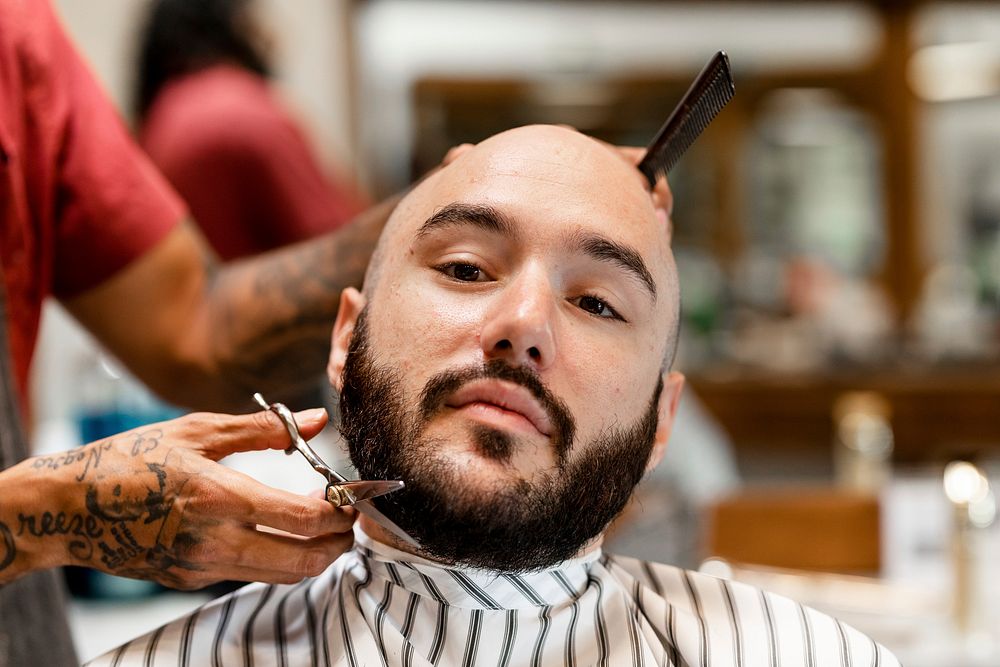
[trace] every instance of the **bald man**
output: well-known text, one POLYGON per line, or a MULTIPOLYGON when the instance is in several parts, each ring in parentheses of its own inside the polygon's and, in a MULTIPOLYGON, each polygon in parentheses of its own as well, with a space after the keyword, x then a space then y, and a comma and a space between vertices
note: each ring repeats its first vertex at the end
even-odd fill
POLYGON ((215 664, 441 665, 897 665, 888 651, 849 627, 782 597, 673 567, 602 553, 602 533, 627 502, 638 480, 663 457, 684 379, 669 369, 678 333, 679 296, 669 232, 637 170, 618 153, 566 128, 534 126, 506 132, 481 143, 415 189, 396 209, 379 242, 362 291, 344 290, 334 330, 328 376, 341 395, 343 433, 362 478, 404 478, 407 489, 376 501, 380 509, 422 544, 415 550, 363 516, 355 529, 355 547, 321 575, 291 586, 253 585, 121 647, 92 664, 215 664))

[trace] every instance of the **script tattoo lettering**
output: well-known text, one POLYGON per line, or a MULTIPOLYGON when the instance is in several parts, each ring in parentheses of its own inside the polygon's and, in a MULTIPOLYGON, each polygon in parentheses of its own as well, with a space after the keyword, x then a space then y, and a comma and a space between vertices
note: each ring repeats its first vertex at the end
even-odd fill
MULTIPOLYGON (((35 469, 57 470, 62 467, 84 462, 83 470, 76 476, 76 481, 82 482, 90 471, 99 468, 103 455, 112 448, 114 440, 110 439, 102 442, 73 449, 56 455, 35 457, 31 465, 35 469)), ((156 449, 164 435, 163 430, 157 428, 135 433, 131 446, 131 455, 134 457, 149 453, 156 449)))
POLYGON ((4 570, 12 563, 16 556, 16 549, 13 536, 6 524, 0 521, 0 537, 3 543, 3 550, 0 554, 0 571, 4 570))
POLYGON ((153 429, 135 434, 135 438, 132 444, 131 453, 133 457, 150 452, 158 447, 160 439, 165 435, 161 429, 153 429))
POLYGON ((19 523, 18 536, 23 536, 26 532, 35 537, 44 537, 56 535, 70 535, 77 539, 71 540, 68 546, 70 553, 75 557, 82 560, 88 560, 93 552, 93 541, 103 535, 104 531, 93 516, 84 516, 80 514, 74 514, 69 516, 62 511, 54 515, 49 512, 45 512, 39 516, 26 516, 22 514, 18 515, 19 523))
POLYGON ((39 469, 57 470, 62 467, 85 461, 84 469, 76 476, 76 481, 83 481, 89 471, 97 468, 100 464, 103 454, 112 447, 113 441, 109 440, 103 442, 74 449, 57 455, 36 457, 33 461, 32 468, 39 469))

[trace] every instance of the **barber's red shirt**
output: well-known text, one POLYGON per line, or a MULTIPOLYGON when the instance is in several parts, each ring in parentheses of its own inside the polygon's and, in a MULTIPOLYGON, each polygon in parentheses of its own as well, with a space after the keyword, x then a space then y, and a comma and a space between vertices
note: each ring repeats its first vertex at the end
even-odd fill
POLYGON ((194 218, 219 256, 226 260, 247 256, 332 231, 359 213, 368 203, 345 177, 324 174, 302 131, 263 77, 242 68, 222 63, 171 81, 159 92, 150 108, 140 135, 141 145, 189 206, 194 218))
POLYGON ((66 37, 47 0, 0 0, 0 259, 7 302, 11 349, 22 399, 26 394, 28 371, 37 333, 42 301, 48 294, 70 298, 108 279, 162 239, 184 215, 184 206, 131 140, 118 115, 66 37))

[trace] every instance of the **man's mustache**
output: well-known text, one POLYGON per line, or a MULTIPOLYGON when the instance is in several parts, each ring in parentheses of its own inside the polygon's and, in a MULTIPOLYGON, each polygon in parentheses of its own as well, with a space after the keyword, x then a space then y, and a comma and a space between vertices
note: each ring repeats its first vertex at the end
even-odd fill
POLYGON ((553 442, 560 465, 564 462, 575 436, 575 422, 567 406, 545 386, 535 372, 524 366, 513 366, 500 359, 493 359, 482 365, 474 365, 463 368, 444 371, 434 376, 426 383, 420 399, 420 411, 422 419, 426 422, 444 407, 447 398, 468 382, 484 379, 494 379, 514 383, 527 389, 548 415, 553 425, 553 442))

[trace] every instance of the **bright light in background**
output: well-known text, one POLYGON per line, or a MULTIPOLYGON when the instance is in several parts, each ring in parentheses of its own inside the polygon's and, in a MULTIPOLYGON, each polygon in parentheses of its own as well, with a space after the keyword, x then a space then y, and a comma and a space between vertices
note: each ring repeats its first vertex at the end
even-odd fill
POLYGON ((957 504, 971 504, 982 501, 987 498, 990 492, 989 482, 976 466, 966 461, 953 461, 946 466, 944 474, 944 486, 945 492, 950 501, 957 504))
POLYGON ((944 468, 944 491, 949 500, 954 503, 971 504, 985 499, 990 491, 990 484, 978 468, 967 461, 953 461, 944 468))
POLYGON ((915 51, 908 65, 908 81, 915 94, 926 101, 941 102, 982 98, 1000 94, 1000 44, 993 42, 968 42, 928 46, 915 51))
POLYGON ((972 525, 979 528, 984 528, 990 526, 996 518, 997 512, 996 499, 988 479, 975 465, 965 461, 955 461, 946 466, 944 474, 944 489, 949 500, 956 505, 967 510, 969 520, 972 525))

